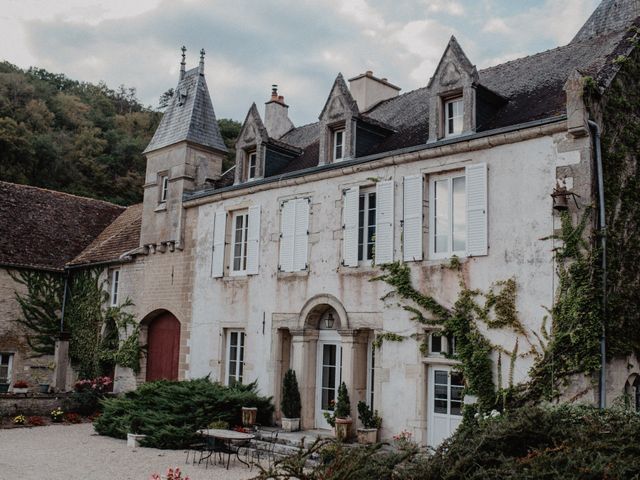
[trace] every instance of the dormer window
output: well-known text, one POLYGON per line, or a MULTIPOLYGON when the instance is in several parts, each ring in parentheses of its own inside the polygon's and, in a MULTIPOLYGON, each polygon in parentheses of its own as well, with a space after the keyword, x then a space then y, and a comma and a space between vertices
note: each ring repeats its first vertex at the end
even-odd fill
POLYGON ((457 136, 461 134, 463 129, 463 118, 464 110, 462 97, 458 97, 453 99, 445 101, 444 108, 444 116, 445 138, 457 136))
POLYGON ((256 151, 248 153, 247 168, 247 180, 251 180, 256 178, 257 168, 257 155, 256 151))
POLYGON ((168 195, 168 175, 164 175, 160 176, 160 202, 166 202, 168 195))
POLYGON ((333 161, 341 161, 344 157, 344 143, 345 129, 340 129, 333 132, 333 161))

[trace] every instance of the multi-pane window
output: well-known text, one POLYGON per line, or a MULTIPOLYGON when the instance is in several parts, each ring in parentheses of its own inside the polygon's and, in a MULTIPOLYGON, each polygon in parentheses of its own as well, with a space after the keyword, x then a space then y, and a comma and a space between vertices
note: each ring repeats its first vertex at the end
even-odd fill
POLYGON ((430 250, 432 258, 444 258, 455 254, 464 255, 466 248, 466 229, 467 225, 466 210, 466 182, 465 175, 460 176, 438 177, 430 180, 430 224, 431 228, 430 241, 430 250))
POLYGON ((160 195, 160 201, 164 203, 167 199, 168 195, 168 175, 162 175, 160 178, 160 188, 161 186, 160 195))
POLYGON ((248 211, 242 211, 240 212, 234 212, 232 219, 232 244, 231 267, 232 273, 239 274, 246 273, 247 267, 247 253, 248 217, 248 211))
POLYGON ((462 412, 463 395, 462 394, 464 387, 463 377, 461 373, 453 371, 441 370, 434 370, 434 382, 433 386, 434 390, 434 413, 461 416, 462 412))
POLYGON ((445 102, 445 116, 444 120, 445 128, 445 137, 460 135, 462 133, 463 125, 463 100, 460 98, 451 100, 445 102))
POLYGON ((118 304, 119 284, 120 270, 116 269, 111 272, 111 306, 117 306, 118 304))
POLYGON ((342 160, 344 157, 344 135, 345 131, 342 129, 333 132, 333 160, 336 161, 342 160))
POLYGON ((4 353, 0 353, 0 383, 11 383, 12 371, 12 366, 13 354, 4 353))
POLYGON ((247 174, 247 180, 250 180, 256 178, 257 166, 257 154, 254 150, 254 152, 249 153, 248 157, 247 174))
POLYGON ((359 198, 358 248, 358 261, 373 260, 374 252, 376 229, 376 191, 366 191, 360 193, 359 198))
POLYGON ((227 385, 232 385, 236 383, 242 383, 243 379, 244 356, 245 336, 245 332, 238 330, 231 330, 227 332, 227 370, 226 381, 227 385))

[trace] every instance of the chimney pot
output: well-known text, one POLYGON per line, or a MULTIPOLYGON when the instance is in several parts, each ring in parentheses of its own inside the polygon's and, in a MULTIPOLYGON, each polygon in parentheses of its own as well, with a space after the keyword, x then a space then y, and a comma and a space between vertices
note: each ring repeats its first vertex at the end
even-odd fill
POLYGON ((365 72, 366 76, 373 76, 373 71, 369 70, 368 70, 365 72))
POLYGON ((283 103, 284 103, 284 96, 278 96, 277 98, 278 102, 283 103))

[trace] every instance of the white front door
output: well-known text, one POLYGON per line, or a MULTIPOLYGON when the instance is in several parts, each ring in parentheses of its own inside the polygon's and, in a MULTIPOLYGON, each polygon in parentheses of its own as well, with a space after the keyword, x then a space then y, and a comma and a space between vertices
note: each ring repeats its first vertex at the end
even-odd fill
POLYGON ((428 437, 430 446, 436 447, 445 439, 455 432, 462 420, 462 391, 464 387, 462 374, 448 367, 434 366, 429 369, 429 381, 428 390, 429 406, 428 437))
POLYGON ((337 401, 337 393, 341 380, 342 349, 339 334, 334 330, 321 330, 319 336, 318 345, 316 387, 316 413, 315 420, 316 428, 327 429, 331 428, 324 416, 324 412, 331 412, 334 408, 334 402, 337 401))

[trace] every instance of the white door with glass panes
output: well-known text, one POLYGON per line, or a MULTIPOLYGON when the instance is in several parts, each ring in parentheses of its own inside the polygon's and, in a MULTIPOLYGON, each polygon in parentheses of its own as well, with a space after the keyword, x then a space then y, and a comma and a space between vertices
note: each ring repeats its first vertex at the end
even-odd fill
POLYGON ((428 437, 430 446, 436 447, 445 439, 453 434, 462 421, 462 393, 464 386, 462 374, 448 367, 437 366, 429 369, 428 400, 429 406, 428 437))
POLYGON ((342 359, 342 348, 339 334, 334 330, 320 330, 317 348, 316 402, 316 416, 315 420, 316 428, 326 429, 330 429, 331 427, 324 417, 325 412, 332 413, 334 409, 337 398, 338 390, 342 377, 341 369, 342 359))

